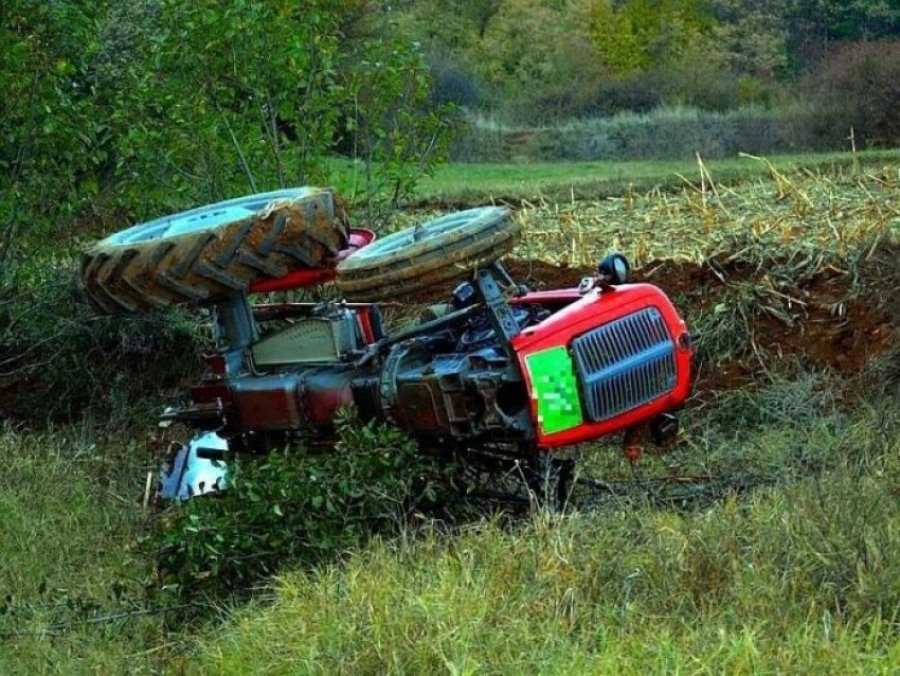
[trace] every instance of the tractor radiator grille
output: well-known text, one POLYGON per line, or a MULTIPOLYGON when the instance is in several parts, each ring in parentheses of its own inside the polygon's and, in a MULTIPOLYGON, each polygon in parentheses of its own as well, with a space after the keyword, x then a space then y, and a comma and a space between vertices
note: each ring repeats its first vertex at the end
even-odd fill
POLYGON ((645 404, 674 389, 676 382, 674 345, 662 316, 656 308, 648 308, 616 320, 575 338, 572 345, 588 415, 592 421, 603 421, 645 404))

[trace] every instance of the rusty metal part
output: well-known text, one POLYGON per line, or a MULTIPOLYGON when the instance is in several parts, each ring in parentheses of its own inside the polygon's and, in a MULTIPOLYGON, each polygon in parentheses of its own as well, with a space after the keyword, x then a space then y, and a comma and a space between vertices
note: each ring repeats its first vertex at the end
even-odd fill
POLYGON ((509 341, 520 333, 520 328, 505 299, 501 294, 500 289, 492 271, 487 268, 476 272, 474 276, 479 293, 488 310, 487 315, 496 335, 500 340, 500 345, 504 352, 511 360, 515 360, 515 353, 509 341))
POLYGON ((379 377, 378 390, 382 417, 421 438, 474 441, 489 435, 495 442, 506 438, 517 441, 534 436, 528 415, 528 402, 519 372, 503 353, 493 348, 485 348, 475 353, 433 354, 425 342, 414 339, 393 347, 385 361, 379 377))
POLYGON ((351 366, 339 365, 330 365, 321 367, 307 368, 299 372, 238 379, 231 384, 231 395, 240 430, 267 431, 294 431, 306 429, 331 429, 340 408, 353 405, 352 380, 361 374, 351 366))
POLYGON ((296 375, 291 375, 244 378, 234 382, 231 387, 236 412, 243 428, 250 430, 260 430, 265 431, 298 429, 305 422, 300 411, 300 377, 296 375))

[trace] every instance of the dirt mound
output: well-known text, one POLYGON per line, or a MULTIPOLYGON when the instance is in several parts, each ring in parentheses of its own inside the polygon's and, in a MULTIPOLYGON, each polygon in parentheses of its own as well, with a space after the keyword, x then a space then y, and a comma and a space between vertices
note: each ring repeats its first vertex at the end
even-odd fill
POLYGON ((525 284, 534 290, 577 287, 582 278, 595 273, 595 269, 590 267, 579 267, 559 266, 538 260, 507 259, 502 262, 504 267, 517 282, 525 284))
MULTIPOLYGON (((814 368, 828 368, 844 374, 858 373, 872 359, 889 353, 896 346, 897 322, 894 295, 900 270, 900 251, 895 247, 882 247, 856 275, 828 267, 799 281, 789 283, 772 278, 768 267, 752 266, 740 261, 711 260, 701 264, 666 261, 656 261, 635 272, 634 280, 656 284, 672 296, 691 327, 695 329, 719 310, 732 311, 747 320, 741 328, 745 335, 746 349, 737 357, 722 358, 701 349, 701 369, 698 382, 699 389, 729 389, 750 384, 761 371, 778 369, 780 363, 798 360, 814 368)), ((539 261, 511 260, 504 264, 513 277, 535 288, 575 286, 582 277, 593 272, 590 268, 559 267, 539 261)))

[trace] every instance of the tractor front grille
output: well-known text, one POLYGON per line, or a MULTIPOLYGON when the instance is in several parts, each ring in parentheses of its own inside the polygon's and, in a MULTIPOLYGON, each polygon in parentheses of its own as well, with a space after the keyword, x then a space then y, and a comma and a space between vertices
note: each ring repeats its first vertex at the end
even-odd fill
POLYGON ((588 416, 594 422, 606 420, 643 405, 673 390, 676 383, 675 346, 660 312, 655 308, 647 308, 601 326, 573 339, 572 346, 588 416))

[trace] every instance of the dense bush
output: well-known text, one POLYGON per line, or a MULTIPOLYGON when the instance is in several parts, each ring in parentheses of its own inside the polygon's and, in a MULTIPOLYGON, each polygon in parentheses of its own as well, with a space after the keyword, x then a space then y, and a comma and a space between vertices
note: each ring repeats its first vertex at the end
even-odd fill
POLYGON ((286 574, 278 583, 275 603, 243 614, 202 650, 201 662, 221 671, 242 663, 275 670, 287 662, 327 671, 432 673, 448 666, 472 673, 663 673, 697 671, 736 673, 889 673, 897 661, 897 609, 900 605, 900 506, 896 488, 900 475, 897 402, 884 402, 882 408, 862 411, 840 422, 781 419, 757 430, 752 440, 720 439, 713 452, 730 453, 732 469, 764 452, 799 463, 795 442, 813 434, 824 442, 832 470, 797 482, 779 481, 773 486, 691 510, 612 504, 600 511, 557 518, 540 517, 511 530, 489 522, 449 538, 441 531, 407 542, 378 542, 338 566, 286 574))
POLYGON ((432 98, 439 105, 450 104, 466 107, 473 107, 479 105, 482 100, 481 87, 474 75, 467 70, 463 65, 456 62, 440 51, 436 51, 429 55, 429 63, 433 80, 432 98))
POLYGON ((83 38, 93 30, 100 10, 91 3, 47 3, 30 0, 6 0, 0 7, 0 87, 3 92, 3 103, 0 107, 0 292, 14 283, 13 272, 25 243, 59 236, 61 223, 70 223, 75 215, 89 210, 88 204, 102 192, 102 182, 98 178, 98 170, 108 162, 110 120, 98 114, 92 100, 96 74, 92 67, 97 56, 97 43, 83 38))
POLYGON ((228 594, 243 592, 287 563, 312 562, 335 557, 360 542, 367 535, 396 528, 410 511, 434 496, 433 466, 417 452, 416 445, 396 428, 362 424, 349 415, 338 421, 339 441, 334 449, 318 454, 294 447, 271 453, 264 459, 236 462, 232 467, 230 489, 217 496, 193 500, 171 507, 146 543, 158 561, 159 580, 163 587, 186 597, 203 593, 228 594))
POLYGON ((783 85, 771 76, 765 77, 751 73, 742 73, 731 66, 725 54, 718 54, 713 52, 686 59, 668 68, 655 80, 659 96, 667 105, 691 107, 709 111, 731 111, 750 106, 770 108, 779 103, 783 96, 783 85))
POLYGON ((554 81, 536 90, 530 90, 521 98, 511 100, 507 107, 506 117, 524 124, 551 125, 559 121, 600 116, 609 116, 627 111, 641 113, 650 111, 662 105, 662 91, 656 78, 650 75, 639 73, 631 76, 618 78, 598 78, 575 85, 569 80, 554 81))
MULTIPOLYGON (((734 156, 739 152, 765 154, 812 149, 804 141, 803 130, 807 128, 814 111, 798 108, 783 112, 750 107, 726 112, 717 112, 683 108, 663 108, 644 114, 625 113, 609 117, 601 117, 563 123, 554 126, 513 128, 493 120, 473 118, 452 147, 452 157, 459 161, 497 161, 523 159, 542 161, 613 159, 618 160, 668 159, 694 158, 696 152, 707 158, 734 156)), ((845 142, 841 136, 813 149, 841 147, 845 142)))
POLYGON ((15 269, 45 243, 68 244, 78 233, 76 224, 86 221, 120 227, 127 223, 112 216, 140 219, 214 200, 289 185, 327 181, 326 162, 340 139, 349 137, 365 170, 352 195, 357 201, 396 204, 443 155, 449 130, 443 108, 433 106, 424 54, 371 17, 371 3, 318 1, 292 5, 233 1, 94 3, 7 0, 0 5, 0 87, 5 93, 0 111, 0 288, 17 285, 15 269))
POLYGON ((806 84, 810 105, 818 111, 806 130, 811 143, 821 144, 821 139, 846 138, 852 128, 858 146, 877 146, 890 147, 900 143, 900 44, 895 40, 843 45, 827 58, 818 73, 811 77, 806 84))
POLYGON ((27 277, 19 276, 20 288, 0 295, 0 416, 32 425, 87 417, 105 423, 111 432, 133 424, 146 423, 146 417, 157 412, 152 408, 190 375, 198 362, 195 346, 200 344, 198 320, 183 311, 172 311, 132 318, 99 316, 92 310, 80 288, 75 271, 68 262, 56 265, 32 261, 27 277))

